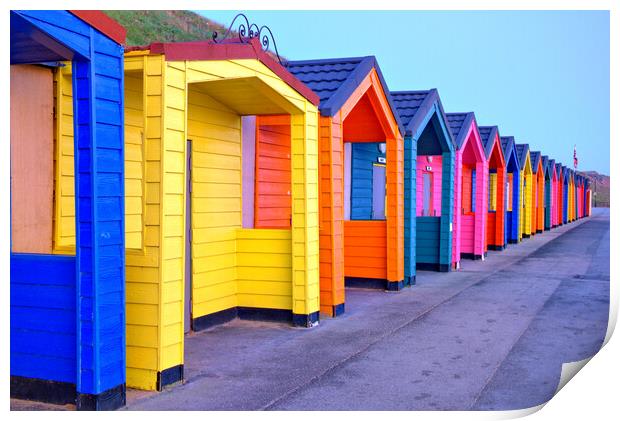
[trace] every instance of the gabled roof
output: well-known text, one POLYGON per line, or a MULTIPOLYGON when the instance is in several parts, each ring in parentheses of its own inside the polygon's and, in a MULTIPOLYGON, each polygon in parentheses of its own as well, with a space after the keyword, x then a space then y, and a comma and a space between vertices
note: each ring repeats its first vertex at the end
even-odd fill
MULTIPOLYGON (((548 169, 551 173, 552 170, 554 172, 550 174, 556 173, 556 179, 557 177, 557 173, 555 164, 555 160, 553 159, 549 159, 548 164, 548 169)), ((551 177, 552 179, 552 176, 551 177)))
MULTIPOLYGON (((520 168, 522 171, 525 167, 525 164, 527 160, 527 156, 529 152, 529 144, 516 144, 516 148, 518 156, 519 156, 520 168)), ((530 159, 530 164, 531 162, 531 157, 530 159)))
POLYGON ((186 61, 252 59, 258 60, 310 102, 319 106, 319 96, 303 83, 265 51, 257 38, 250 38, 242 41, 222 43, 216 43, 210 40, 202 41, 178 42, 154 42, 148 45, 127 47, 124 51, 141 51, 148 50, 152 54, 163 54, 167 61, 186 61))
POLYGON ((478 126, 478 128, 482 143, 484 147, 487 158, 488 160, 491 155, 494 141, 495 137, 499 135, 498 126, 478 126))
POLYGON ((519 156, 516 154, 514 136, 504 136, 500 137, 500 141, 506 164, 507 166, 511 156, 513 155, 518 167, 520 168, 520 163, 519 156))
POLYGON ((404 131, 397 111, 390 97, 388 87, 383 77, 377 61, 373 55, 364 57, 340 58, 294 61, 289 61, 286 65, 287 70, 293 74, 314 92, 320 98, 319 110, 322 116, 332 117, 338 112, 374 67, 395 119, 402 134, 404 131))
POLYGON ((127 32, 125 28, 115 20, 103 12, 98 10, 70 10, 69 12, 85 22, 119 44, 124 44, 126 39, 126 34, 127 32))
POLYGON ((454 139, 458 149, 462 147, 466 139, 467 134, 472 121, 475 121, 475 117, 473 112, 467 112, 465 113, 447 113, 446 115, 450 130, 454 139))
POLYGON ((447 134, 453 146, 456 146, 448 127, 446 117, 437 89, 431 89, 429 90, 405 91, 391 91, 390 95, 399 115, 400 120, 405 128, 404 136, 414 136, 419 130, 427 115, 434 106, 437 106, 440 114, 439 118, 445 123, 447 134))
POLYGON ((543 173, 546 175, 549 171, 549 159, 547 155, 541 155, 542 165, 543 173))
POLYGON ((530 156, 532 168, 533 173, 537 173, 539 161, 541 160, 541 152, 537 151, 530 151, 530 156))

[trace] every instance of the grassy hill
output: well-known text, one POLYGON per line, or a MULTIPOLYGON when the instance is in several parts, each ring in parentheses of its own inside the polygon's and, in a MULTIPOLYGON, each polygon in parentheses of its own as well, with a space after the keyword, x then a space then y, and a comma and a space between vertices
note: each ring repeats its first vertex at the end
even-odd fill
POLYGON ((584 175, 589 178, 592 184, 592 193, 593 191, 592 205, 598 207, 610 207, 610 177, 606 175, 599 173, 595 171, 581 171, 580 173, 584 175))
POLYGON ((126 43, 128 46, 145 45, 157 41, 165 42, 182 41, 189 41, 211 39, 213 31, 217 31, 222 36, 226 33, 227 27, 190 11, 175 10, 167 11, 156 10, 146 11, 110 10, 105 12, 127 29, 127 39, 126 43))

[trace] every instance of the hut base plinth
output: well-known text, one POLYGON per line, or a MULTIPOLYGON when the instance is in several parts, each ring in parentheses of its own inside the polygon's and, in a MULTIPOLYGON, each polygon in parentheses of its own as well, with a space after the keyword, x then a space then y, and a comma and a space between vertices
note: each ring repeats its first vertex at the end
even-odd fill
POLYGON ((162 371, 157 373, 157 383, 156 387, 157 391, 162 391, 164 387, 171 385, 175 383, 183 381, 184 377, 184 368, 183 363, 166 369, 162 371))
POLYGON ((429 263, 417 262, 416 265, 416 270, 430 271, 443 272, 450 272, 452 268, 453 267, 449 264, 429 263))
POLYGON ((483 256, 472 253, 461 253, 461 259, 478 260, 483 260, 483 256))
POLYGON ((126 405, 126 388, 125 384, 122 384, 98 394, 77 394, 76 404, 77 410, 87 410, 91 411, 96 410, 100 410, 104 411, 111 410, 115 410, 126 405))
MULTIPOLYGON (((237 318, 244 320, 290 323, 296 326, 311 327, 319 323, 319 311, 309 314, 294 314, 291 310, 247 307, 235 307, 224 310, 192 319, 192 331, 200 331, 229 322, 237 318)), ((344 312, 344 304, 334 306, 333 315, 336 316, 344 312)))
POLYGON ((370 278, 358 277, 345 277, 345 287, 354 288, 358 288, 379 289, 389 291, 398 291, 402 290, 405 284, 404 280, 398 281, 389 281, 385 279, 370 278))
POLYGON ((316 326, 319 324, 319 311, 313 313, 307 314, 298 314, 292 313, 292 322, 293 326, 298 327, 308 328, 316 326))
POLYGON ((70 404, 74 404, 76 397, 76 385, 71 383, 23 377, 19 376, 11 376, 10 381, 10 397, 12 398, 42 402, 61 405, 70 404))

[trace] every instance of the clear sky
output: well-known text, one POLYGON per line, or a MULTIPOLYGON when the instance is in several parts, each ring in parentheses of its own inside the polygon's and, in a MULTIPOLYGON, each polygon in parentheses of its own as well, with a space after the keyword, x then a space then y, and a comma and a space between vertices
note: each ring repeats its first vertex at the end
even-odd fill
MULTIPOLYGON (((281 55, 293 60, 375 55, 391 91, 438 88, 446 112, 474 111, 479 125, 499 125, 500 135, 514 135, 518 143, 529 143, 531 149, 540 151, 572 167, 573 144, 577 146, 580 170, 593 170, 609 174, 610 136, 609 12, 605 11, 453 11, 245 11, 251 22, 268 25, 272 29, 281 55)), ((237 11, 198 11, 204 15, 227 26, 237 11)))

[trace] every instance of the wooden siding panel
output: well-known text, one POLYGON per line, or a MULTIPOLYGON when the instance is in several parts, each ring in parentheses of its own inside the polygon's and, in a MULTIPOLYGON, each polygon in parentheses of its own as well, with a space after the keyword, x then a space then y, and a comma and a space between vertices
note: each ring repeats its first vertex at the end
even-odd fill
POLYGON ((281 118, 279 124, 269 124, 270 117, 258 117, 257 118, 256 140, 255 209, 254 228, 290 228, 291 224, 291 156, 290 117, 281 118))
POLYGON ((250 229, 237 229, 237 283, 238 305, 246 307, 261 307, 292 310, 292 266, 291 243, 291 231, 266 229, 262 230, 250 229))
POLYGON ((72 383, 76 384, 76 285, 75 258, 67 256, 45 256, 12 254, 11 258, 10 275, 10 359, 11 375, 72 383))
POLYGON ((320 263, 320 307, 321 313, 333 316, 333 307, 345 302, 344 281, 344 178, 342 128, 339 112, 333 118, 319 116, 319 207, 320 225, 319 229, 320 263))
POLYGON ((237 305, 236 295, 237 261, 235 232, 241 225, 241 121, 239 116, 207 95, 189 88, 188 111, 188 136, 192 142, 192 171, 191 175, 192 195, 191 201, 192 215, 192 284, 195 292, 192 303, 192 317, 196 318, 232 307, 237 305), (226 186, 229 191, 240 193, 234 196, 229 193, 221 194, 217 187, 226 186), (201 197, 196 197, 194 192, 200 192, 201 197), (212 282, 217 278, 217 283, 212 282))
POLYGON ((134 73, 127 73, 125 77, 125 219, 125 242, 127 248, 139 249, 143 248, 144 192, 144 174, 145 170, 144 147, 144 130, 145 120, 144 109, 143 80, 141 76, 134 73))
POLYGON ((344 221, 344 260, 345 264, 344 271, 345 276, 350 277, 357 277, 383 279, 387 279, 387 221, 344 221))
POLYGON ((75 253, 75 199, 74 176, 74 145, 72 67, 68 62, 67 66, 56 69, 54 80, 55 86, 55 127, 54 131, 55 139, 55 154, 54 158, 55 172, 54 188, 55 192, 54 217, 54 253, 75 253))

